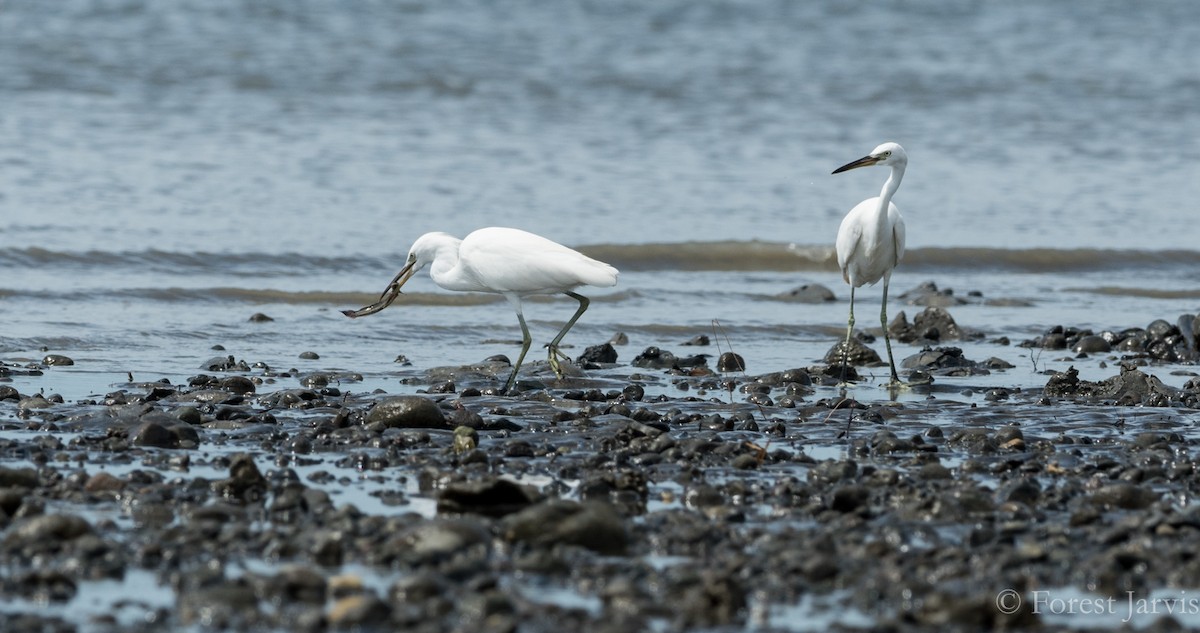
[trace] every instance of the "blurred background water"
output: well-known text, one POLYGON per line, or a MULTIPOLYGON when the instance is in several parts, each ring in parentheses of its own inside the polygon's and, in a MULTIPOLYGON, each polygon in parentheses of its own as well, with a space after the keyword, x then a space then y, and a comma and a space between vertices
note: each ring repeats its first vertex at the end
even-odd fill
MULTIPOLYGON (((893 279, 893 296, 926 280, 987 298, 1018 299, 1003 307, 979 301, 950 310, 960 324, 1019 341, 1056 324, 1119 329, 1200 310, 1196 221, 1200 194, 1200 74, 1192 44, 1200 38, 1200 5, 1189 1, 816 3, 777 1, 531 1, 63 0, 1 0, 0 22, 0 359, 20 363, 53 351, 74 357, 77 365, 17 386, 81 397, 125 376, 186 378, 222 344, 228 354, 281 367, 360 370, 392 392, 409 388, 393 381, 401 353, 418 369, 516 352, 517 327, 505 303, 451 298, 422 276, 411 283, 413 302, 352 323, 337 313, 381 291, 417 235, 432 229, 463 234, 487 225, 517 226, 607 257, 624 272, 618 289, 593 292, 594 305, 567 340, 577 353, 619 331, 630 335, 621 363, 649 345, 671 348, 697 334, 711 334, 746 357, 751 374, 817 362, 844 329, 847 293, 829 256, 839 220, 857 201, 879 193, 886 171, 829 172, 889 139, 904 144, 912 162, 895 201, 907 218, 910 254, 893 279), (806 282, 830 286, 840 300, 810 306, 777 297, 806 282), (251 324, 255 311, 276 320, 251 324), (311 349, 321 360, 296 359, 311 349)), ((574 306, 565 300, 533 304, 527 311, 538 342, 549 339, 574 306)), ((981 343, 968 356, 1025 358, 1027 350, 981 343)), ((1027 361, 998 384, 1044 384, 1027 361)), ((860 325, 878 308, 878 289, 861 292, 860 325)))

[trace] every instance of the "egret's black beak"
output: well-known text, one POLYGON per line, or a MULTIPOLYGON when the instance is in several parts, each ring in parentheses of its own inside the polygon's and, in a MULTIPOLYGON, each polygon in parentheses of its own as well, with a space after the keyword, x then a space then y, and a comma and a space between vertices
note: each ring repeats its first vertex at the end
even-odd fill
POLYGON ((835 169, 831 174, 838 174, 853 169, 877 164, 881 159, 875 156, 868 155, 835 169))

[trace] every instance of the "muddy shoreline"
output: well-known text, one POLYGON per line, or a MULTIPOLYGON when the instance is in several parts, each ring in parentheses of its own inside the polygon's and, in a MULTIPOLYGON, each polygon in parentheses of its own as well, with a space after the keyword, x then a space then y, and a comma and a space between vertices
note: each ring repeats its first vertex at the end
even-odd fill
MULTIPOLYGON (((416 395, 361 390, 354 372, 272 372, 247 359, 216 357, 186 383, 138 382, 104 388, 105 397, 75 402, 0 386, 0 589, 10 599, 0 612, 11 631, 140 630, 428 630, 492 631, 625 630, 864 630, 1118 628, 1125 615, 1079 620, 1050 608, 1049 599, 1088 596, 1144 598, 1200 590, 1200 508, 1195 507, 1198 380, 1169 388, 1157 377, 1188 370, 1196 339, 1174 327, 1108 340, 1109 352, 1140 335, 1140 352, 1114 356, 1110 379, 1090 383, 1067 371, 1048 375, 1044 389, 1005 387, 1002 370, 965 388, 955 381, 989 370, 991 359, 970 360, 941 340, 907 359, 905 372, 919 397, 893 401, 886 390, 864 382, 839 395, 836 366, 820 365, 761 375, 715 371, 717 360, 649 348, 629 362, 611 362, 601 344, 581 354, 579 375, 556 381, 541 362, 522 374, 518 396, 495 394, 508 368, 502 361, 411 372, 416 395)), ((1093 334, 1059 328, 1029 345, 1064 350, 1093 334)), ((1156 629, 1197 622, 1195 613, 1155 613, 1134 621, 1156 629)), ((6 372, 51 373, 68 358, 6 367, 6 372)))

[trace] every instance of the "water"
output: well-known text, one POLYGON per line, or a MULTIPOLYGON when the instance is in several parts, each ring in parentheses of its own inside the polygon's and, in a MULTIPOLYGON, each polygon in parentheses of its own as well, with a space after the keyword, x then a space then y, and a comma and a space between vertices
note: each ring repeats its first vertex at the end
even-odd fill
MULTIPOLYGON (((0 360, 39 360, 47 351, 70 355, 77 365, 13 383, 23 392, 42 389, 81 399, 129 379, 187 378, 207 359, 223 353, 288 369, 354 369, 366 373, 363 389, 412 390, 395 379, 400 373, 516 352, 516 322, 503 301, 448 296, 422 275, 401 302, 379 316, 350 322, 336 311, 370 301, 396 270, 413 238, 430 229, 464 234, 487 224, 523 227, 603 257, 624 271, 618 289, 592 292, 593 306, 568 338, 572 354, 624 331, 631 343, 617 350, 624 363, 650 344, 686 353, 678 344, 702 333, 745 356, 751 374, 817 363, 844 328, 847 292, 828 255, 841 215, 882 186, 883 169, 828 174, 886 139, 904 143, 912 160, 896 202, 908 219, 910 252, 893 279, 893 296, 926 280, 984 298, 951 311, 960 324, 1020 342, 1055 324, 1121 329, 1200 310, 1200 257, 1192 222, 1199 197, 1200 86, 1190 45, 1200 34, 1200 8, 1191 2, 979 3, 608 2, 194 2, 5 0, 0 6, 0 331, 0 360), (840 301, 815 306, 782 301, 777 295, 803 283, 826 284, 840 301), (1023 299, 1028 307, 987 305, 985 299, 1023 299), (256 311, 276 321, 250 323, 256 311)), ((1043 371, 1072 361, 1011 346, 966 344, 968 358, 1004 357, 1019 367, 985 382, 1016 386, 1044 384, 1043 371)), ((574 306, 564 299, 532 303, 526 312, 538 342, 549 339, 574 306)), ((880 296, 877 287, 860 292, 859 324, 872 324, 880 296)), ((1077 362, 1089 378, 1111 374, 1092 360, 1077 362)))

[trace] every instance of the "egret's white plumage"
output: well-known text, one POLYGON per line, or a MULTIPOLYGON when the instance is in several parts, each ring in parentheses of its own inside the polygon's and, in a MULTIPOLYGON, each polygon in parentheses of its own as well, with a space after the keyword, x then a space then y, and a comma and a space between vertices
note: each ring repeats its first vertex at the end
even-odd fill
POLYGON ((847 214, 840 225, 836 242, 837 259, 844 279, 851 287, 849 320, 844 354, 848 353, 850 337, 854 326, 854 292, 856 288, 883 280, 883 296, 880 316, 890 365, 892 385, 899 383, 888 332, 887 313, 887 296, 891 273, 903 256, 905 247, 905 223, 896 206, 891 201, 903 177, 908 161, 907 154, 899 144, 888 142, 878 146, 870 154, 834 170, 834 174, 865 166, 877 165, 890 167, 890 174, 879 196, 862 201, 847 214))
POLYGON ((495 293, 504 295, 516 312, 523 334, 522 350, 504 387, 506 393, 512 386, 532 340, 523 316, 522 298, 530 295, 563 293, 577 300, 580 307, 549 345, 549 362, 561 378, 558 346, 564 336, 588 307, 589 299, 572 291, 582 285, 610 287, 617 283, 618 269, 542 237, 522 230, 500 227, 490 227, 473 231, 464 240, 442 232, 427 233, 418 238, 411 247, 405 265, 392 281, 376 303, 357 310, 343 310, 347 316, 356 317, 372 314, 386 308, 400 293, 400 288, 414 275, 428 265, 432 280, 444 290, 495 293))

